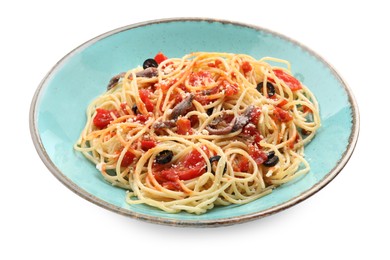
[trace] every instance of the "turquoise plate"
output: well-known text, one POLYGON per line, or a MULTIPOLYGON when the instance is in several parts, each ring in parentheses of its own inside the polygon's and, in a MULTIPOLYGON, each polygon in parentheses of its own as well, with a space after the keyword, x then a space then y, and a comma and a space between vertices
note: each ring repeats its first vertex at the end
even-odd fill
POLYGON ((359 119, 357 104, 350 90, 343 79, 339 75, 324 59, 303 45, 283 35, 255 26, 234 22, 209 19, 185 18, 158 20, 135 24, 111 31, 92 39, 73 50, 57 63, 41 82, 33 98, 30 113, 30 128, 33 141, 41 158, 50 171, 65 185, 80 196, 109 210, 135 218, 161 224, 184 226, 215 226, 235 224, 263 217, 290 207, 314 194, 331 181, 343 168, 352 154, 358 137, 359 119), (147 58, 161 51, 170 57, 181 57, 185 54, 196 51, 243 53, 256 57, 271 56, 289 60, 295 75, 299 79, 313 91, 320 105, 322 124, 317 136, 304 150, 312 170, 302 178, 276 189, 269 195, 245 205, 236 205, 217 207, 202 215, 194 215, 186 213, 170 214, 145 205, 126 205, 125 200, 125 190, 111 186, 103 180, 95 166, 78 153, 73 150, 73 145, 76 141, 86 121, 85 111, 89 103, 96 97, 104 92, 108 81, 113 75, 139 65, 147 58))

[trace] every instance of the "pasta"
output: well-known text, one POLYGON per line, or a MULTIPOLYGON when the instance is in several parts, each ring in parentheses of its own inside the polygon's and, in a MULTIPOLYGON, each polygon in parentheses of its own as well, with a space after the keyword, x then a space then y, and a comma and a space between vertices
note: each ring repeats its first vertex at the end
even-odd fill
POLYGON ((167 58, 161 52, 153 59, 146 60, 142 66, 116 75, 110 81, 106 92, 94 100, 87 109, 87 122, 74 148, 95 164, 105 180, 113 185, 126 189, 126 202, 130 204, 146 204, 173 214, 182 211, 201 214, 217 205, 244 204, 271 193, 274 188, 308 172, 311 167, 304 157, 304 146, 311 141, 320 125, 319 107, 315 98, 308 88, 292 76, 289 62, 275 58, 265 57, 259 60, 244 54, 197 52, 178 58, 167 58))

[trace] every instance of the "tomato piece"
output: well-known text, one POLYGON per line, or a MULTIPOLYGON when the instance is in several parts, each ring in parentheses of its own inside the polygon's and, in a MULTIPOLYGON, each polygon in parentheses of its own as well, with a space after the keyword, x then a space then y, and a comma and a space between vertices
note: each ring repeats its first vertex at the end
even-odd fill
POLYGON ((261 113, 261 111, 259 107, 254 108, 250 115, 250 122, 254 124, 255 125, 257 125, 258 124, 261 113))
POLYGON ((177 79, 176 78, 172 80, 165 80, 161 82, 155 84, 156 89, 157 88, 161 88, 161 89, 165 95, 166 92, 167 94, 167 92, 171 86, 177 82, 177 79))
POLYGON ((144 89, 140 89, 139 92, 140 98, 145 105, 146 108, 148 112, 153 112, 154 108, 154 105, 150 99, 150 92, 148 90, 144 89))
POLYGON ((205 165, 198 165, 198 166, 190 168, 184 168, 183 166, 178 168, 172 168, 164 170, 155 173, 154 172, 155 176, 159 176, 155 179, 160 180, 160 182, 164 184, 168 181, 187 180, 193 179, 200 176, 204 173, 205 173, 206 169, 205 165))
POLYGON ((291 149, 293 149, 296 142, 297 143, 299 140, 299 135, 296 135, 294 139, 291 141, 290 140, 289 147, 291 149))
POLYGON ((120 106, 121 110, 125 115, 129 115, 131 113, 128 111, 131 111, 129 107, 126 102, 125 103, 121 103, 120 106))
MULTIPOLYGON (((162 186, 172 190, 178 190, 178 180, 189 180, 200 176, 206 172, 206 163, 203 158, 200 152, 195 149, 192 151, 176 164, 169 164, 168 167, 170 167, 165 169, 159 165, 154 165, 153 174, 156 179, 162 186)), ((201 147, 206 153, 208 152, 207 147, 201 147)))
POLYGON ((288 103, 287 99, 283 98, 281 102, 276 106, 281 107, 282 107, 288 103))
POLYGON ((258 145, 255 145, 251 144, 247 146, 249 147, 249 153, 251 157, 255 160, 255 162, 259 165, 266 161, 268 158, 267 154, 263 151, 259 149, 258 145))
POLYGON ((110 122, 114 120, 114 119, 111 114, 112 113, 117 117, 119 117, 119 115, 118 111, 114 110, 108 110, 100 108, 97 108, 96 111, 97 112, 93 120, 93 124, 100 129, 102 129, 106 128, 109 123, 110 125, 110 122))
POLYGON ((164 182, 162 186, 167 189, 172 190, 178 191, 182 190, 181 186, 180 185, 177 181, 168 181, 164 182))
POLYGON ((155 142, 157 141, 151 140, 142 140, 141 143, 141 149, 145 151, 146 151, 155 147, 157 143, 155 142))
MULTIPOLYGON (((279 99, 280 100, 281 100, 279 104, 277 104, 278 107, 282 107, 288 103, 288 100, 286 98, 283 98, 279 99)), ((271 97, 270 98, 276 101, 278 101, 278 99, 279 98, 275 95, 271 97)))
POLYGON ((135 158, 135 156, 132 152, 128 151, 125 152, 127 153, 125 153, 123 158, 121 162, 121 166, 123 167, 127 167, 132 164, 135 158))
POLYGON ((252 70, 252 66, 251 65, 248 61, 244 61, 241 66, 242 69, 244 73, 245 74, 251 71, 252 70))
POLYGON ((280 69, 274 69, 273 71, 276 76, 281 80, 285 82, 288 87, 293 91, 296 91, 302 89, 301 83, 295 78, 289 74, 288 74, 284 71, 280 69))
POLYGON ((208 85, 215 81, 211 78, 211 74, 209 71, 203 70, 202 70, 195 72, 191 73, 189 77, 189 81, 190 85, 195 86, 203 86, 208 85))
POLYGON ((197 115, 193 115, 189 118, 191 125, 191 127, 196 126, 198 123, 199 125, 199 120, 197 115))
POLYGON ((166 56, 161 52, 159 52, 159 54, 158 52, 154 58, 155 61, 159 64, 168 59, 167 56, 166 56))
POLYGON ((249 160, 244 156, 239 156, 238 160, 233 166, 234 171, 239 172, 248 172, 249 170, 249 160))
POLYGON ((214 63, 208 63, 208 67, 217 68, 222 64, 222 60, 221 62, 218 58, 214 63))
POLYGON ((304 105, 303 106, 303 112, 306 113, 307 112, 312 113, 312 111, 308 106, 304 105))
POLYGON ((141 114, 138 114, 135 119, 137 121, 142 122, 140 123, 145 123, 148 119, 149 117, 145 115, 141 114))
POLYGON ((170 168, 170 169, 163 170, 157 174, 161 179, 162 177, 163 182, 170 181, 175 181, 179 179, 178 174, 179 173, 178 169, 174 168, 170 168))
POLYGON ((288 122, 292 120, 293 118, 291 114, 287 111, 281 108, 277 107, 275 107, 274 110, 274 114, 279 121, 282 122, 288 122))
POLYGON ((236 84, 232 84, 228 81, 227 80, 223 80, 221 83, 221 88, 225 90, 225 95, 228 96, 232 96, 238 94, 238 85, 236 84))
MULTIPOLYGON (((204 163, 205 166, 205 163, 203 157, 199 151, 195 149, 194 149, 184 158, 182 162, 185 168, 186 167, 193 167, 201 163, 204 163)), ((202 147, 202 151, 203 149, 207 154, 207 149, 206 147, 202 147)))
POLYGON ((204 106, 209 104, 211 103, 211 99, 209 99, 209 97, 205 95, 197 94, 196 95, 194 99, 202 105, 204 106))
POLYGON ((175 171, 171 169, 166 169, 168 170, 157 171, 159 170, 153 171, 153 174, 158 183, 162 185, 165 188, 171 190, 175 190, 177 191, 182 190, 178 181, 179 181, 178 175, 177 171, 175 171))
POLYGON ((196 167, 184 169, 179 171, 178 176, 180 180, 188 180, 193 179, 200 176, 204 173, 206 172, 206 165, 204 164, 202 165, 197 165, 196 167))
POLYGON ((223 62, 219 59, 216 59, 215 62, 214 62, 216 67, 219 67, 222 63, 223 62))
MULTIPOLYGON (((195 178, 200 176, 204 173, 206 172, 206 162, 205 162, 203 157, 199 151, 195 149, 194 149, 183 159, 182 163, 181 163, 183 167, 180 170, 179 175, 179 179, 182 180, 187 180, 195 178)), ((207 147, 203 146, 201 149, 205 151, 207 154, 208 150, 207 147)))
POLYGON ((241 172, 248 172, 249 170, 249 161, 246 157, 242 156, 240 161, 239 162, 238 166, 241 172))
POLYGON ((262 139, 262 138, 258 130, 255 125, 251 124, 247 124, 243 129, 242 133, 245 135, 249 136, 253 136, 256 143, 259 143, 262 139))
POLYGON ((181 117, 181 118, 178 119, 176 123, 177 125, 177 133, 181 135, 186 135, 191 133, 191 121, 189 119, 181 117))
POLYGON ((183 97, 178 93, 172 95, 172 100, 174 100, 174 104, 176 105, 180 103, 183 99, 183 97))

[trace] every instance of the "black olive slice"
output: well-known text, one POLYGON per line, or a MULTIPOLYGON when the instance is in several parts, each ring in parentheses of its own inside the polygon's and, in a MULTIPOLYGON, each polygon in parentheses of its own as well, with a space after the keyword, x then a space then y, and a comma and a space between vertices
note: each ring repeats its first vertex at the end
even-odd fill
MULTIPOLYGON (((269 82, 267 82, 267 85, 266 83, 268 97, 271 97, 275 95, 275 88, 273 84, 269 82)), ((260 93, 262 93, 263 83, 264 82, 260 82, 257 86, 256 90, 257 89, 260 93)))
POLYGON ((145 69, 150 67, 154 67, 157 68, 158 66, 158 64, 154 59, 150 58, 151 59, 146 59, 143 64, 143 68, 145 69))
POLYGON ((275 155, 273 151, 268 154, 267 162, 266 160, 263 164, 263 165, 267 167, 272 167, 276 165, 279 161, 279 160, 278 156, 275 155))
POLYGON ((117 176, 116 171, 112 169, 108 169, 110 170, 106 170, 106 173, 110 176, 117 176))
MULTIPOLYGON (((210 158, 209 159, 211 165, 212 163, 220 160, 221 156, 217 155, 215 156, 214 156, 210 158)), ((227 165, 225 164, 224 170, 223 173, 225 173, 227 169, 227 165)), ((214 171, 213 174, 215 174, 214 171)))
POLYGON ((135 103, 132 107, 132 110, 135 115, 136 115, 140 112, 138 112, 138 108, 136 104, 135 103))
POLYGON ((275 152, 273 151, 271 151, 267 153, 267 159, 270 159, 275 156, 275 152))
POLYGON ((164 150, 160 152, 156 157, 156 162, 159 164, 164 164, 168 163, 172 160, 173 156, 173 152, 169 150, 164 150))
POLYGON ((209 108, 206 113, 207 113, 208 116, 211 116, 213 112, 213 108, 209 108))
POLYGON ((222 157, 218 155, 216 156, 214 156, 209 159, 210 163, 211 164, 216 161, 220 161, 218 160, 222 157))

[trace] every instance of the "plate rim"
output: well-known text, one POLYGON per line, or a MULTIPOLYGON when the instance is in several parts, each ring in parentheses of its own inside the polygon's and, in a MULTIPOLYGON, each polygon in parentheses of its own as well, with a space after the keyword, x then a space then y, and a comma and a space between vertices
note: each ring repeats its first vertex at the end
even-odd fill
POLYGON ((30 133, 36 150, 39 156, 45 165, 54 176, 63 184, 72 191, 81 197, 101 207, 122 215, 152 223, 174 226, 213 227, 224 226, 247 222, 253 220, 268 216, 289 208, 305 200, 313 195, 330 183, 341 171, 345 166, 351 157, 358 141, 360 125, 360 118, 358 106, 355 98, 349 86, 332 65, 321 56, 303 44, 287 36, 260 26, 229 20, 211 18, 191 17, 177 17, 175 18, 168 18, 151 20, 135 23, 114 29, 101 34, 83 43, 72 50, 57 62, 46 74, 39 84, 34 94, 30 105, 29 118, 29 123, 30 133), (42 92, 48 79, 64 61, 68 59, 74 54, 105 38, 123 31, 154 24, 177 22, 187 22, 203 22, 229 24, 240 27, 245 27, 259 31, 265 32, 281 38, 298 46, 328 67, 333 75, 338 79, 347 94, 351 109, 352 122, 351 131, 346 149, 337 163, 323 178, 309 189, 290 199, 283 203, 274 206, 267 209, 256 212, 233 217, 224 217, 215 219, 201 220, 190 220, 160 217, 136 212, 116 206, 93 195, 80 187, 65 175, 54 163, 46 151, 39 134, 37 123, 37 110, 42 92))

